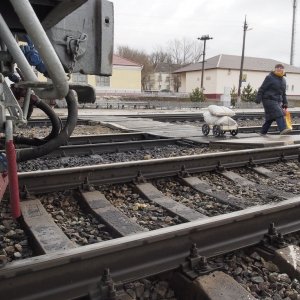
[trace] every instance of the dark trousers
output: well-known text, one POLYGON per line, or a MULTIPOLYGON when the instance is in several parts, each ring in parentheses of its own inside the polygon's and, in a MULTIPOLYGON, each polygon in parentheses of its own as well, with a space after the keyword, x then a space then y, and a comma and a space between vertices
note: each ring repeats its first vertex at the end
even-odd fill
POLYGON ((274 120, 275 121, 276 121, 278 128, 280 132, 286 128, 286 123, 284 117, 285 116, 282 116, 275 119, 267 120, 266 120, 262 127, 261 132, 261 134, 266 134, 268 131, 270 127, 274 120))

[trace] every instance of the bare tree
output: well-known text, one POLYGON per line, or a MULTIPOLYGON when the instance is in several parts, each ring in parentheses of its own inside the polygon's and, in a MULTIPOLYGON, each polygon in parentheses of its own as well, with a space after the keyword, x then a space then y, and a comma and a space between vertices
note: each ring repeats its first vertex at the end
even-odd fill
POLYGON ((174 41, 169 41, 168 45, 168 49, 167 51, 170 55, 172 57, 172 61, 173 63, 183 65, 196 62, 200 59, 202 52, 202 46, 196 39, 195 41, 188 39, 184 38, 180 40, 178 39, 172 40, 174 41))
POLYGON ((150 54, 150 61, 154 68, 160 63, 172 63, 172 59, 171 54, 165 51, 161 48, 160 48, 154 51, 150 54))
POLYGON ((168 73, 168 77, 169 87, 173 86, 173 90, 178 91, 180 84, 179 76, 172 72, 184 65, 197 62, 199 61, 202 54, 202 44, 195 40, 196 41, 184 38, 180 40, 176 39, 168 42, 168 45, 165 50, 163 47, 158 48, 149 55, 143 51, 134 49, 127 46, 119 46, 117 49, 116 54, 133 61, 143 66, 142 73, 142 89, 145 90, 152 89, 154 85, 152 73, 156 72, 163 73, 168 73))

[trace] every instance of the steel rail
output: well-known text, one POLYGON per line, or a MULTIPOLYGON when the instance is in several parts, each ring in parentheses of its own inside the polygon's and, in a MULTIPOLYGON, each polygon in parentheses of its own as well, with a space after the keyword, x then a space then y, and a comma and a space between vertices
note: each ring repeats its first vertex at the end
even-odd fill
MULTIPOLYGON (((185 113, 177 114, 179 113, 174 114, 170 113, 165 113, 161 114, 157 113, 150 114, 152 113, 130 115, 126 115, 126 117, 135 118, 149 118, 158 121, 170 122, 175 121, 183 121, 188 120, 192 121, 195 120, 200 121, 204 121, 202 112, 198 112, 200 113, 185 113)), ((236 112, 236 113, 232 118, 236 120, 243 119, 251 119, 258 118, 260 119, 264 117, 264 112, 262 111, 260 112, 236 112)), ((300 111, 293 111, 292 114, 294 116, 298 116, 300 115, 300 111)))
POLYGON ((157 135, 147 133, 143 132, 138 132, 136 133, 128 133, 112 134, 90 135, 72 136, 68 141, 68 145, 90 144, 114 142, 136 141, 148 140, 163 139, 168 139, 168 138, 157 135))
MULTIPOLYGON (((48 119, 32 119, 28 120, 28 121, 26 125, 26 129, 28 127, 38 127, 47 126, 45 127, 51 126, 51 121, 48 119)), ((77 121, 77 125, 87 125, 89 124, 89 120, 85 120, 79 119, 77 121)), ((64 125, 66 123, 67 119, 65 118, 61 118, 62 125, 64 125)))
POLYGON ((132 141, 122 142, 104 143, 77 145, 72 145, 62 146, 50 153, 43 157, 62 157, 76 155, 88 155, 108 153, 124 152, 129 151, 140 150, 147 149, 155 147, 161 147, 171 145, 185 145, 189 144, 178 138, 172 138, 168 139, 158 139, 150 140, 132 141))
POLYGON ((90 245, 56 253, 51 255, 45 255, 11 263, 0 270, 0 296, 10 300, 21 299, 71 299, 82 296, 87 295, 89 291, 95 289, 105 269, 109 267, 114 281, 131 281, 178 268, 185 260, 193 244, 197 245, 200 255, 210 257, 225 253, 248 246, 257 244, 267 232, 269 225, 274 222, 278 231, 283 234, 294 232, 300 230, 300 196, 277 204, 258 206, 241 211, 182 224, 90 245))
POLYGON ((289 159, 299 159, 299 149, 300 145, 293 145, 291 146, 281 146, 269 148, 252 149, 233 151, 187 156, 141 161, 127 162, 97 165, 42 171, 38 171, 19 173, 19 185, 21 189, 26 187, 29 192, 46 192, 76 188, 80 187, 83 183, 87 183, 96 185, 103 184, 131 182, 141 176, 146 179, 179 175, 183 172, 194 173, 214 170, 217 168, 229 168, 242 167, 251 164, 259 164, 277 161, 284 158, 289 159))
MULTIPOLYGON (((36 126, 48 126, 52 123, 48 120, 40 119, 33 119, 28 121, 27 126, 33 127, 36 126)), ((244 127, 239 127, 239 133, 255 133, 260 132, 261 128, 261 126, 242 126, 244 127)), ((79 125, 88 125, 89 121, 85 120, 79 119, 77 123, 79 125)), ((300 124, 293 124, 293 131, 291 134, 296 131, 300 130, 300 124)), ((270 132, 278 132, 277 126, 273 124, 270 128, 270 132)), ((126 134, 130 135, 131 134, 149 134, 147 133, 140 132, 136 133, 123 133, 124 135, 126 134)), ((71 137, 71 139, 75 139, 80 137, 73 136, 75 137, 71 137)), ((63 123, 67 120, 63 119, 62 120, 63 123)), ((113 134, 116 135, 117 137, 117 134, 113 134)))

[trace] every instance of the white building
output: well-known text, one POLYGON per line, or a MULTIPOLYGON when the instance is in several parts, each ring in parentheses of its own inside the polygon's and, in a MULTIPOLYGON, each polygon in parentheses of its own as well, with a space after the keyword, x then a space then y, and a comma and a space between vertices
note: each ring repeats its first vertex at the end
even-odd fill
MULTIPOLYGON (((220 54, 209 59, 205 62, 203 82, 204 92, 208 99, 219 100, 226 90, 234 88, 238 89, 239 77, 241 61, 241 56, 229 55, 220 54)), ((300 68, 293 66, 271 59, 251 57, 244 57, 242 90, 244 86, 250 84, 252 88, 257 90, 261 85, 264 79, 274 68, 277 63, 281 63, 285 66, 287 85, 287 95, 293 98, 298 96, 300 99, 300 68)), ((180 76, 181 85, 178 92, 190 93, 197 87, 201 87, 202 63, 201 63, 191 64, 185 67, 179 69, 174 72, 180 76)))
POLYGON ((150 91, 170 91, 172 92, 177 91, 178 87, 177 75, 173 73, 175 72, 174 71, 180 67, 178 64, 162 63, 158 63, 155 67, 153 71, 153 73, 149 74, 147 80, 147 84, 146 82, 147 87, 146 89, 150 91))

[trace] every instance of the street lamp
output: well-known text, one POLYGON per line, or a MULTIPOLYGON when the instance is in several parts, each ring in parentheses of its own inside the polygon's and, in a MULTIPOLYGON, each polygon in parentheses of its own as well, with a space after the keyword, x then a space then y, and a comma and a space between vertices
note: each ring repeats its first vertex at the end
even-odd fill
POLYGON ((210 39, 214 39, 211 37, 208 36, 210 35, 204 35, 202 36, 200 37, 202 38, 196 38, 199 40, 203 40, 204 42, 203 52, 202 57, 203 58, 202 63, 201 80, 201 90, 203 91, 204 88, 203 87, 204 70, 205 56, 206 45, 206 41, 210 39))
POLYGON ((242 53, 241 62, 239 78, 238 91, 238 99, 240 99, 241 90, 242 78, 243 69, 244 59, 245 46, 246 32, 250 30, 252 30, 252 28, 248 29, 248 25, 246 19, 246 15, 245 18, 243 29, 244 33, 243 34, 243 40, 242 53))

